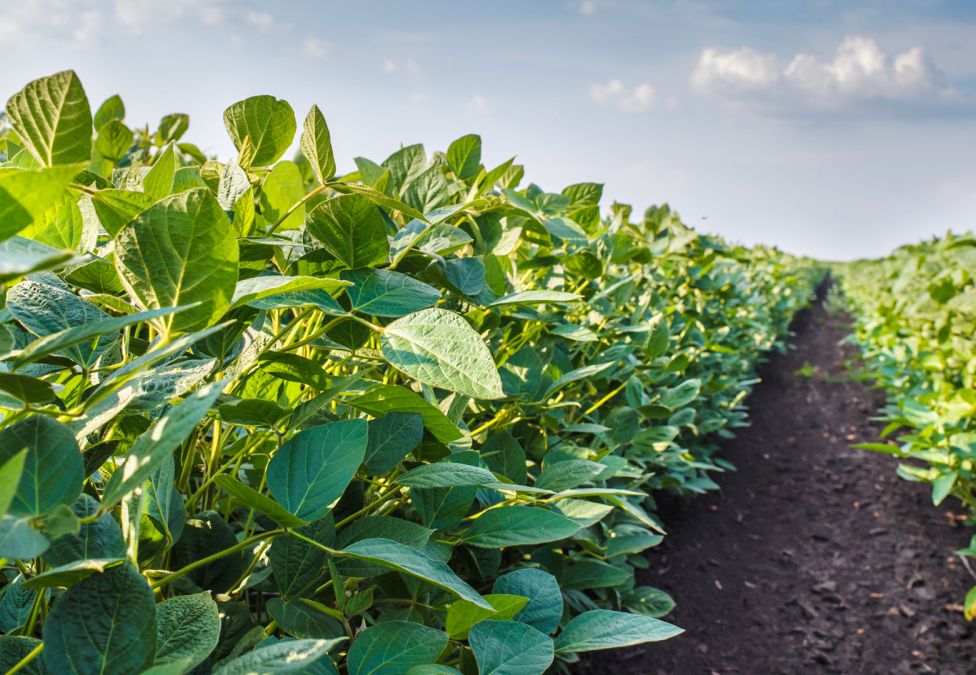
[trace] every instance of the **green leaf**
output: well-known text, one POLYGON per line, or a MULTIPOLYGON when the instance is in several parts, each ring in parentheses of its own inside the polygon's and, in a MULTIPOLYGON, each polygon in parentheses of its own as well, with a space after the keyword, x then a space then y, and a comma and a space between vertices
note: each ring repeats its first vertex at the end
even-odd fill
POLYGON ((445 623, 445 628, 452 639, 464 640, 468 638, 468 633, 473 626, 489 618, 496 620, 510 620, 528 603, 528 598, 522 596, 499 594, 490 594, 483 597, 492 606, 494 610, 487 610, 472 604, 466 600, 457 600, 448 607, 445 623))
POLYGON ((390 250, 383 217, 375 205, 367 198, 357 194, 344 194, 322 202, 309 212, 306 225, 309 233, 350 269, 375 265, 387 262, 390 250))
POLYGON ((329 611, 342 615, 334 610, 330 610, 314 601, 302 598, 284 602, 276 597, 268 601, 268 612, 283 630, 297 638, 304 639, 334 639, 346 636, 342 625, 329 611))
POLYGON ((49 541, 43 534, 31 526, 29 519, 5 515, 0 520, 0 557, 18 560, 28 560, 42 554, 49 546, 49 541))
POLYGON ((188 661, 188 669, 204 661, 217 645, 221 628, 218 608, 208 592, 177 596, 161 602, 156 607, 156 652, 155 661, 156 665, 178 661, 188 661))
MULTIPOLYGON (((232 660, 226 662, 213 670, 213 675, 244 675, 290 673, 302 673, 311 672, 311 668, 318 667, 320 660, 327 661, 330 667, 332 665, 327 653, 333 642, 326 640, 316 640, 308 639, 282 641, 266 646, 262 646, 232 660)), ((335 668, 331 667, 330 672, 335 673, 335 668)))
MULTIPOLYGON (((127 552, 121 528, 110 513, 104 513, 101 517, 90 522, 82 522, 77 533, 69 533, 54 539, 49 550, 44 553, 44 561, 50 565, 62 566, 78 560, 123 558, 127 552)), ((82 493, 72 506, 72 510, 78 518, 87 520, 92 518, 99 511, 100 505, 96 499, 87 494, 82 493)))
POLYGON ((9 513, 15 516, 42 516, 52 512, 60 505, 72 505, 81 493, 82 483, 84 479, 82 455, 73 435, 67 427, 46 416, 37 415, 25 419, 0 431, 0 461, 5 463, 26 448, 26 455, 17 489, 9 508, 9 513))
MULTIPOLYGON (((336 548, 344 548, 355 542, 370 539, 387 539, 422 551, 427 545, 434 531, 416 523, 392 516, 378 515, 371 515, 353 521, 343 528, 336 542, 336 548)), ((343 576, 367 578, 379 576, 388 572, 388 567, 350 558, 338 560, 338 569, 343 576)))
POLYGON ((0 240, 7 239, 33 223, 40 223, 49 209, 66 195, 65 188, 80 170, 78 164, 69 166, 39 169, 0 168, 0 240))
POLYGON ((84 675, 91 673, 138 672, 151 665, 156 647, 156 608, 152 590, 138 571, 128 563, 92 576, 71 588, 61 596, 45 622, 43 659, 47 668, 56 673, 74 673, 84 675))
POLYGON ((442 651, 448 646, 448 636, 443 632, 418 623, 397 620, 384 622, 368 628, 359 636, 350 649, 347 659, 349 675, 400 675, 412 667, 435 662, 442 651))
POLYGON ((385 327, 381 340, 382 353, 390 364, 420 382, 479 399, 495 399, 504 397, 500 378, 490 351, 481 336, 459 314, 438 308, 429 308, 396 320, 385 327))
MULTIPOLYGON (((3 635, 0 639, 0 671, 9 672, 35 649, 42 644, 40 640, 30 637, 3 635)), ((41 660, 36 658, 17 672, 27 675, 45 675, 46 671, 41 660)))
POLYGON ((308 160, 319 183, 323 184, 333 176, 336 169, 336 165, 331 142, 331 136, 325 118, 317 105, 313 105, 305 119, 300 140, 300 147, 303 153, 308 160))
POLYGON ((562 540, 575 534, 581 528, 575 521, 559 514, 542 508, 523 506, 507 506, 487 510, 479 516, 461 536, 461 540, 470 545, 483 548, 500 548, 512 546, 532 545, 562 540))
POLYGON ((148 194, 156 200, 160 199, 168 195, 172 191, 176 165, 174 150, 171 143, 162 154, 158 156, 150 169, 143 178, 143 191, 148 194))
POLYGON ((277 163, 264 181, 261 191, 261 203, 264 218, 279 230, 298 230, 305 220, 305 206, 302 202, 305 196, 304 183, 301 171, 295 163, 287 160, 277 163))
POLYGON ((124 563, 124 558, 116 558, 104 559, 89 558, 81 559, 48 569, 24 582, 24 588, 36 589, 50 587, 70 587, 97 573, 101 573, 106 570, 124 563))
POLYGON ((475 134, 468 134, 454 141, 449 145, 446 155, 447 162, 453 172, 460 178, 467 180, 476 177, 480 169, 481 157, 481 137, 475 134))
POLYGON ((113 237, 126 225, 154 204, 156 200, 152 195, 142 192, 114 189, 98 190, 92 197, 92 204, 99 221, 103 228, 113 237))
POLYGON ((373 416, 378 416, 396 411, 417 413, 423 418, 425 427, 439 441, 446 444, 458 439, 463 435, 456 425, 437 408, 412 391, 401 386, 378 383, 369 387, 365 392, 347 400, 349 404, 373 416))
POLYGON ((399 272, 380 269, 364 269, 341 272, 341 278, 354 284, 346 292, 354 310, 375 316, 388 317, 400 317, 433 306, 441 297, 441 292, 429 285, 399 272))
POLYGON ((299 433, 282 446, 275 454, 268 466, 267 481, 271 493, 282 506, 297 517, 307 521, 317 520, 326 514, 334 501, 340 497, 351 481, 363 460, 368 437, 366 420, 343 420, 318 426, 299 433))
POLYGON ((932 500, 934 505, 938 506, 951 492, 958 478, 958 472, 951 471, 940 475, 933 481, 932 492, 932 500))
POLYGON ((6 108, 11 124, 26 147, 42 166, 50 166, 86 162, 91 158, 92 117, 87 97, 80 81, 74 71, 63 71, 53 75, 32 81, 22 90, 8 100, 6 108))
MULTIPOLYGON (((322 549, 292 535, 285 535, 274 539, 268 553, 269 560, 275 582, 283 597, 288 598, 298 596, 321 577, 325 568, 328 554, 322 549)), ((300 528, 296 532, 326 547, 332 547, 335 540, 335 530, 332 515, 328 513, 326 517, 300 528)))
POLYGON ((563 613, 564 600, 558 582, 552 574, 539 569, 526 568, 513 571, 501 576, 494 583, 492 592, 527 597, 529 602, 513 619, 527 624, 546 634, 552 633, 558 626, 563 613))
POLYGON ((119 120, 112 119, 99 128, 95 146, 97 153, 102 156, 113 161, 121 159, 133 144, 134 136, 132 130, 119 120))
POLYGON ((494 621, 490 620, 479 623, 470 630, 469 643, 474 653, 480 675, 521 675, 529 673, 544 673, 554 660, 553 639, 527 624, 515 621, 494 621))
POLYGON ((0 372, 0 392, 4 392, 26 404, 41 404, 52 402, 56 397, 53 387, 48 382, 29 376, 6 372, 0 372))
POLYGON ((673 598, 664 591, 648 586, 641 586, 626 594, 623 601, 624 606, 632 612, 653 618, 660 618, 671 612, 675 606, 673 598))
POLYGON ((193 189, 164 199, 143 212, 121 230, 116 237, 116 267, 130 296, 147 309, 200 303, 165 320, 164 324, 168 330, 183 332, 193 331, 211 325, 228 309, 237 283, 239 250, 235 231, 211 192, 205 189, 193 189))
POLYGON ((224 122, 231 139, 237 149, 242 155, 240 162, 242 167, 259 166, 269 166, 282 156, 292 143, 296 130, 296 121, 293 109, 287 102, 268 95, 249 97, 232 105, 224 111, 224 122), (245 139, 250 142, 245 149, 245 139))
POLYGON ((420 414, 409 412, 392 412, 369 422, 367 447, 364 458, 364 464, 373 475, 382 475, 391 471, 412 451, 421 443, 424 431, 424 420, 420 414))
POLYGON ((72 353, 67 350, 101 336, 113 337, 122 328, 178 312, 186 307, 178 306, 158 309, 96 320, 70 327, 48 334, 26 346, 14 360, 15 367, 19 368, 60 352, 72 353))
POLYGON ((102 498, 102 508, 108 508, 118 503, 124 496, 144 483, 159 464, 187 438, 207 412, 221 392, 222 383, 216 382, 201 388, 170 409, 135 440, 122 463, 114 472, 106 485, 102 498))
POLYGON ((236 285, 231 302, 231 308, 254 303, 275 296, 312 290, 333 290, 350 284, 338 279, 301 276, 262 275, 241 280, 236 285))
POLYGON ((416 209, 375 189, 368 186, 355 183, 330 183, 330 187, 343 194, 358 194, 365 197, 378 206, 382 206, 393 211, 398 211, 409 217, 421 220, 425 220, 423 213, 416 209))
POLYGON ((61 250, 36 241, 19 236, 14 236, 0 242, 0 283, 9 283, 31 273, 62 268, 75 258, 72 251, 61 250))
POLYGON ((664 621, 644 616, 608 610, 590 610, 575 617, 563 628, 556 640, 556 651, 560 653, 571 652, 582 652, 623 647, 669 639, 685 631, 664 621))
POLYGON ((307 523, 306 521, 293 515, 270 498, 226 474, 222 474, 214 477, 214 483, 246 505, 259 511, 270 517, 283 527, 299 527, 307 523))
POLYGON ((487 609, 492 608, 474 589, 456 575, 446 564, 434 559, 411 547, 388 539, 376 538, 358 541, 337 552, 336 555, 349 557, 386 566, 397 571, 417 577, 434 585, 452 592, 476 605, 487 609))
POLYGON ((583 299, 578 294, 558 291, 537 290, 519 291, 518 292, 503 296, 489 303, 488 307, 495 307, 509 305, 529 305, 534 304, 557 303, 557 304, 574 302, 583 299))
POLYGON ((5 458, 0 466, 0 516, 7 514, 15 496, 23 471, 28 451, 23 449, 5 458))
POLYGON ((94 116, 94 127, 96 131, 100 131, 106 124, 112 121, 122 121, 125 116, 125 106, 120 96, 116 94, 105 100, 98 108, 94 116))
POLYGON ((466 486, 479 486, 495 484, 497 480, 491 472, 480 467, 446 461, 423 465, 405 473, 396 479, 397 484, 412 488, 461 487, 466 486))

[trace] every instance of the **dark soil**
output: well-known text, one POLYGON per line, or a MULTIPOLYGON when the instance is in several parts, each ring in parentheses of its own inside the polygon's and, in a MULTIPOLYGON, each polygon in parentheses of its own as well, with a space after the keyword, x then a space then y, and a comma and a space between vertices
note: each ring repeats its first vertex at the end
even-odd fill
POLYGON ((575 672, 619 675, 804 673, 879 674, 930 673, 957 675, 976 672, 976 642, 960 604, 973 580, 953 551, 966 545, 972 530, 954 526, 953 507, 934 509, 928 486, 907 482, 895 475, 896 462, 891 457, 849 448, 852 443, 876 440, 880 426, 870 420, 884 396, 851 379, 844 362, 856 355, 856 348, 838 343, 848 332, 847 318, 831 316, 820 302, 795 319, 793 347, 787 355, 773 357, 761 370, 762 381, 749 399, 752 424, 723 446, 723 453, 739 470, 717 476, 722 491, 688 500, 668 500, 660 508, 670 534, 660 547, 649 552, 650 568, 639 574, 639 581, 669 591, 678 605, 667 619, 688 631, 673 640, 618 651, 593 653, 575 672), (795 372, 807 363, 815 368, 812 378, 795 372))

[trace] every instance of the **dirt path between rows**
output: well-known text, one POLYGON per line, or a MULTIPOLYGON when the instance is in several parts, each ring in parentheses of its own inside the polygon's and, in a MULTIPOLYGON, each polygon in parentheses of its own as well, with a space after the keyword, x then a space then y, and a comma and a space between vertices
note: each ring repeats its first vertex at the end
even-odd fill
POLYGON ((752 424, 724 446, 723 453, 739 470, 717 476, 721 492, 660 505, 670 536, 649 554, 650 568, 638 574, 640 581, 669 591, 679 604, 668 618, 688 632, 670 641, 613 652, 595 653, 576 670, 581 673, 622 674, 730 675, 818 673, 871 674, 933 673, 960 675, 976 672, 975 629, 962 617, 960 604, 972 580, 952 551, 967 544, 972 529, 951 526, 953 505, 935 510, 927 487, 898 479, 892 458, 849 448, 851 443, 876 439, 879 426, 869 420, 884 397, 849 379, 844 364, 857 350, 838 343, 849 332, 846 318, 831 316, 820 302, 795 320, 793 347, 787 355, 773 357, 761 370, 762 381, 749 400, 752 424), (814 367, 812 378, 796 373, 807 363, 814 367))

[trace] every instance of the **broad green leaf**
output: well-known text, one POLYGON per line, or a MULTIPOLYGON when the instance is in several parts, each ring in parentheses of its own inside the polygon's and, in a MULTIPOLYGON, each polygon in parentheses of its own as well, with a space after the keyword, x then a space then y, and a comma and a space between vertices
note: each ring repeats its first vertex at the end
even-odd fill
POLYGON ((510 572, 495 579, 492 592, 526 597, 529 601, 524 608, 513 617, 517 621, 525 623, 546 634, 554 632, 558 626, 563 613, 564 605, 563 597, 557 580, 552 574, 540 569, 526 568, 510 572))
POLYGON ((42 404, 52 402, 56 397, 53 387, 48 382, 29 376, 6 372, 0 372, 0 392, 6 393, 27 405, 32 404, 42 404))
MULTIPOLYGON (((4 635, 0 637, 0 671, 9 672, 35 649, 42 644, 40 640, 31 637, 4 635)), ((17 672, 27 675, 47 675, 41 660, 36 658, 17 672)))
POLYGON ((178 312, 186 308, 181 306, 156 309, 115 317, 109 317, 62 329, 56 332, 50 333, 26 346, 14 360, 15 367, 19 368, 60 352, 64 352, 84 342, 105 336, 113 337, 121 328, 178 312))
POLYGON ((129 563, 92 576, 71 588, 60 597, 44 624, 44 663, 52 672, 85 675, 92 673, 138 672, 152 664, 156 648, 156 607, 152 591, 143 577, 129 563))
POLYGON ((644 616, 608 610, 590 610, 575 617, 563 628, 556 640, 556 651, 561 653, 566 652, 582 652, 623 647, 650 642, 665 640, 681 634, 683 630, 666 622, 644 616))
POLYGON ((296 130, 296 121, 293 109, 287 102, 267 95, 248 97, 232 105, 225 110, 224 115, 225 126, 236 148, 242 155, 240 163, 245 167, 256 166, 261 167, 270 165, 280 158, 292 143, 296 130))
POLYGON ((371 415, 378 416, 396 411, 417 413, 423 418, 425 427, 439 441, 446 444, 462 437, 462 432, 437 408, 412 391, 401 386, 378 383, 369 387, 366 391, 348 400, 349 404, 371 415))
POLYGON ((16 495, 18 486, 22 475, 28 451, 24 449, 5 457, 0 468, 0 517, 7 514, 16 495))
MULTIPOLYGON (((291 598, 299 595, 323 575, 328 554, 322 549, 292 535, 284 535, 273 540, 268 555, 275 583, 284 598, 291 598)), ((295 530, 300 534, 317 542, 325 547, 333 547, 335 540, 335 528, 331 513, 325 517, 295 530)))
POLYGON ((189 127, 189 116, 183 113, 172 113, 166 115, 161 118, 156 136, 159 142, 164 143, 169 143, 178 141, 183 135, 189 127))
POLYGON ((0 431, 0 462, 6 462, 26 449, 23 467, 17 489, 9 508, 9 513, 15 516, 35 517, 51 513, 57 506, 73 504, 80 494, 84 478, 82 455, 73 435, 67 427, 46 416, 34 415, 0 431))
POLYGON ((268 601, 268 611, 270 615, 284 631, 300 639, 336 639, 345 636, 345 632, 341 623, 330 613, 334 612, 341 617, 341 613, 331 610, 314 601, 303 598, 286 601, 275 598, 268 601))
POLYGON ((176 166, 174 150, 172 144, 158 156, 150 169, 143 178, 143 191, 155 200, 161 199, 169 194, 172 190, 176 166))
POLYGON ((347 659, 349 675, 400 675, 412 667, 435 662, 442 651, 447 647, 448 637, 446 633, 414 622, 397 620, 384 622, 368 628, 359 636, 350 649, 347 659))
POLYGON ((28 560, 42 554, 49 546, 49 541, 43 534, 31 526, 29 519, 5 515, 0 520, 0 557, 16 560, 28 560))
POLYGON ((127 494, 144 483, 163 459, 170 454, 188 437, 208 411, 221 392, 222 383, 218 382, 203 387, 170 409, 135 440, 121 464, 113 473, 106 486, 102 498, 103 509, 118 503, 127 494))
POLYGON ((24 587, 32 589, 51 587, 70 587, 95 574, 103 572, 107 569, 121 565, 125 562, 124 558, 99 559, 93 558, 81 559, 48 569, 24 582, 24 587))
POLYGON ((95 130, 99 131, 108 123, 113 120, 122 121, 125 116, 125 106, 120 96, 116 94, 105 100, 99 107, 94 115, 93 121, 95 130))
POLYGON ((313 105, 305 119, 300 140, 300 145, 302 152, 308 160, 319 183, 323 184, 333 176, 336 169, 336 165, 331 142, 331 136, 325 118, 317 105, 313 105))
POLYGON ((375 205, 367 198, 357 194, 344 194, 322 202, 309 212, 306 225, 308 232, 330 252, 351 269, 386 263, 389 256, 390 248, 382 215, 375 205))
POLYGON ((474 653, 480 675, 519 675, 545 672, 554 659, 553 639, 527 624, 515 621, 499 621, 489 620, 479 623, 471 629, 468 640, 474 653))
POLYGON ((336 672, 327 653, 333 642, 326 640, 305 639, 281 641, 254 649, 241 656, 222 664, 213 670, 213 675, 268 675, 282 673, 310 673, 324 661, 329 665, 325 672, 336 672))
POLYGON ((580 528, 576 522, 552 511, 537 507, 519 506, 507 506, 487 510, 474 520, 472 524, 461 536, 461 540, 470 545, 485 548, 499 548, 513 546, 540 544, 565 539, 575 534, 580 528))
POLYGON ((400 463, 404 458, 420 444, 424 431, 424 420, 420 414, 408 412, 391 412, 369 422, 367 449, 364 458, 364 464, 373 475, 380 475, 388 473, 400 463))
POLYGON ((37 596, 35 591, 24 588, 23 584, 25 580, 23 574, 18 574, 0 590, 0 631, 6 634, 12 633, 26 624, 37 596))
POLYGON ((329 183, 330 187, 343 194, 357 194, 365 197, 378 206, 381 206, 395 212, 399 212, 411 218, 425 220, 424 214, 420 211, 369 186, 355 183, 329 183))
POLYGON ((396 479, 397 483, 406 487, 417 488, 480 486, 493 484, 498 481, 491 472, 480 467, 445 461, 423 465, 405 473, 396 479))
POLYGON ((635 613, 654 618, 660 618, 671 612, 675 608, 675 603, 672 597, 663 591, 649 586, 642 586, 636 588, 624 597, 623 603, 625 607, 635 613))
POLYGON ((449 145, 446 155, 447 162, 451 169, 459 177, 466 180, 475 178, 479 172, 481 160, 481 137, 475 134, 468 134, 454 141, 449 145))
POLYGON ((314 290, 333 290, 350 284, 339 279, 304 276, 298 276, 262 275, 241 280, 236 284, 231 303, 231 308, 254 303, 276 296, 314 290))
POLYGON ((453 593, 481 607, 492 608, 473 588, 461 579, 444 563, 433 559, 421 552, 406 545, 387 539, 377 538, 358 541, 337 552, 336 554, 379 564, 409 575, 414 576, 453 593))
POLYGON ((123 283, 132 298, 147 309, 199 303, 193 308, 184 310, 162 322, 169 331, 187 332, 206 327, 214 323, 229 307, 238 279, 238 244, 234 230, 217 201, 207 189, 193 189, 164 199, 139 215, 117 234, 115 263, 123 283))
POLYGON ((293 515, 272 499, 226 474, 222 474, 214 477, 214 482, 221 488, 236 498, 244 504, 261 512, 270 517, 283 527, 301 527, 306 521, 293 515))
POLYGON ((0 283, 8 283, 28 274, 42 271, 58 269, 66 265, 73 260, 75 256, 71 251, 61 250, 33 240, 15 236, 0 242, 0 283))
POLYGON ((491 302, 488 306, 493 307, 508 305, 516 305, 521 304, 526 305, 552 303, 570 303, 583 299, 578 294, 558 291, 532 290, 513 293, 499 298, 491 302))
MULTIPOLYGON (((351 522, 341 530, 336 542, 336 548, 344 548, 355 542, 370 539, 386 539, 409 546, 414 549, 421 550, 425 549, 434 531, 419 524, 396 517, 380 515, 370 515, 351 522)), ((367 578, 379 576, 388 572, 388 567, 350 558, 337 560, 337 568, 343 576, 367 578)))
MULTIPOLYGON (((24 280, 11 289, 7 296, 7 308, 14 317, 31 332, 41 338, 73 328, 85 328, 110 318, 108 314, 64 288, 30 280, 24 280)), ((86 367, 92 367, 100 356, 117 341, 118 335, 104 334, 98 339, 83 343, 74 343, 58 350, 60 354, 86 367)))
POLYGON ((156 665, 180 661, 187 661, 190 668, 205 660, 217 645, 221 628, 218 608, 208 592, 177 596, 159 603, 156 607, 156 652, 155 661, 156 665))
MULTIPOLYGON (((932 500, 934 505, 938 506, 951 492, 958 478, 958 472, 950 471, 940 475, 933 481, 932 494, 932 500)), ((0 382, 1 387, 3 382, 0 382)))
POLYGON ((385 327, 381 340, 382 353, 391 365, 421 382, 479 399, 495 399, 504 397, 500 378, 490 351, 481 336, 459 314, 438 308, 429 308, 396 320, 385 327))
POLYGON ((445 628, 451 638, 463 640, 468 638, 468 633, 473 626, 487 619, 500 620, 510 620, 527 604, 528 598, 522 596, 498 594, 484 595, 484 599, 492 605, 493 610, 488 610, 474 605, 466 600, 457 600, 448 607, 445 623, 445 628))
POLYGON ((92 116, 87 97, 80 81, 74 71, 63 71, 53 75, 32 81, 22 90, 8 100, 6 108, 10 122, 25 146, 42 166, 50 166, 86 162, 91 158, 92 116))
POLYGON ((282 446, 275 454, 268 466, 267 479, 269 489, 277 501, 292 514, 306 521, 316 520, 324 516, 350 483, 363 460, 368 436, 366 420, 344 420, 314 427, 299 433, 282 446))
POLYGON ((66 187, 79 171, 79 165, 37 169, 0 168, 0 241, 9 238, 33 223, 41 220, 48 209, 65 194, 66 187))
POLYGON ((285 160, 276 164, 263 183, 261 193, 261 201, 263 216, 276 230, 298 230, 306 219, 305 205, 301 202, 306 195, 300 169, 292 162, 285 160))
POLYGON ((126 190, 108 189, 97 191, 92 197, 92 205, 101 225, 111 236, 115 236, 130 222, 154 204, 156 200, 152 195, 142 192, 126 190))
POLYGON ((433 287, 410 276, 393 271, 380 269, 363 269, 341 273, 341 278, 353 284, 346 291, 354 310, 375 316, 388 317, 401 317, 432 306, 441 298, 441 293, 433 287))
MULTIPOLYGON (((109 513, 104 513, 101 517, 90 522, 82 522, 77 533, 66 534, 53 540, 50 549, 44 553, 44 561, 50 565, 61 566, 80 560, 95 559, 112 559, 125 557, 126 548, 121 529, 113 516, 109 513)), ((71 507, 75 515, 82 519, 90 519, 98 513, 101 504, 94 498, 83 492, 71 507)))

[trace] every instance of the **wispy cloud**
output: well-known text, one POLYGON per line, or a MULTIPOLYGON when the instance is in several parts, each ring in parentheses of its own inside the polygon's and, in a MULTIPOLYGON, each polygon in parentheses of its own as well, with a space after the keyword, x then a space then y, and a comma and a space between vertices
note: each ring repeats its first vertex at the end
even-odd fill
POLYGON ((304 39, 302 51, 307 57, 319 60, 323 60, 329 57, 335 51, 333 46, 330 42, 311 36, 309 36, 304 39))
POLYGON ((618 79, 612 79, 605 83, 591 84, 589 92, 590 99, 599 104, 613 105, 625 112, 641 112, 650 109, 654 104, 657 97, 655 89, 651 84, 645 82, 639 83, 631 87, 618 79))
POLYGON ((763 53, 747 47, 724 52, 709 47, 702 52, 692 78, 692 84, 699 91, 721 95, 731 99, 791 108, 799 106, 811 109, 844 109, 867 103, 910 104, 914 106, 937 106, 963 102, 960 96, 947 82, 941 71, 919 46, 894 54, 886 53, 875 40, 861 36, 848 36, 827 60, 808 53, 798 53, 786 60, 775 54, 763 53))
POLYGON ((413 78, 418 79, 422 78, 424 73, 418 63, 412 58, 399 59, 390 57, 383 59, 382 68, 384 73, 403 75, 413 78))

